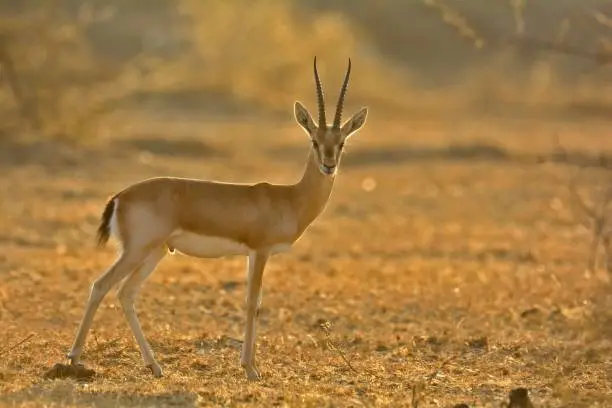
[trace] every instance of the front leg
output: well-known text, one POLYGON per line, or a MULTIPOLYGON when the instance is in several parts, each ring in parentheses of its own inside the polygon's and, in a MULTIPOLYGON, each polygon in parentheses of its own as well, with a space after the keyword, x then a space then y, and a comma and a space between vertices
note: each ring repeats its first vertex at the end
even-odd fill
POLYGON ((250 251, 248 258, 248 273, 247 284, 246 313, 245 336, 241 353, 241 365, 245 370, 248 380, 260 380, 260 374, 256 367, 255 360, 256 326, 256 321, 261 302, 261 295, 262 279, 265 266, 269 256, 268 251, 250 251))

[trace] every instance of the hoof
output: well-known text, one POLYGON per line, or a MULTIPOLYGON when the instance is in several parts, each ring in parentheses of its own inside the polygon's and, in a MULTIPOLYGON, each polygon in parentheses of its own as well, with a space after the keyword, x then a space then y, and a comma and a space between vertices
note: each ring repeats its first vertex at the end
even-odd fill
POLYGON ((254 367, 248 368, 245 367, 246 376, 248 381, 258 381, 262 379, 260 372, 254 367))
POLYGON ((70 364, 71 365, 81 365, 83 364, 79 362, 79 357, 74 354, 74 353, 71 352, 66 354, 66 357, 70 364))
POLYGON ((156 363, 152 363, 147 366, 151 371, 153 375, 155 378, 159 378, 163 377, 163 373, 161 367, 156 363))
POLYGON ((68 357, 67 360, 68 360, 68 364, 74 366, 78 365, 82 365, 83 364, 76 359, 75 359, 68 357))

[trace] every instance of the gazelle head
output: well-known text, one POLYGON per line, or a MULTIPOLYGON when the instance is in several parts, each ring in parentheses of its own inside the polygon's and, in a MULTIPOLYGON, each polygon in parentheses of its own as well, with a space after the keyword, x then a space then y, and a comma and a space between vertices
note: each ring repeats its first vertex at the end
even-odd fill
POLYGON ((319 169, 325 176, 332 176, 336 173, 345 142, 349 137, 360 129, 365 123, 368 111, 366 107, 362 108, 348 120, 341 125, 342 110, 350 76, 351 62, 349 58, 347 70, 337 103, 333 124, 327 125, 323 90, 317 69, 316 56, 314 62, 314 73, 318 102, 318 124, 316 124, 308 111, 299 101, 295 102, 294 114, 297 122, 306 132, 310 138, 319 169))

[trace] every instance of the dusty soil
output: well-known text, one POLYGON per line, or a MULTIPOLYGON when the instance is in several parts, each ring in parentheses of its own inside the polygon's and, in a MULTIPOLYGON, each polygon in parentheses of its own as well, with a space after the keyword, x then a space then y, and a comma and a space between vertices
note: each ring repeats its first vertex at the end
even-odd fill
MULTIPOLYGON (((113 292, 105 299, 96 317, 83 358, 95 375, 88 381, 43 378, 46 371, 63 362, 80 319, 91 282, 114 260, 113 247, 97 251, 93 235, 107 196, 141 178, 167 174, 237 181, 291 182, 300 175, 308 143, 294 123, 207 123, 160 120, 144 122, 91 146, 32 145, 4 142, 0 147, 0 405, 5 406, 395 406, 499 406, 513 388, 526 387, 535 406, 602 407, 612 403, 612 294, 606 272, 589 273, 585 268, 590 234, 575 220, 567 193, 567 181, 573 167, 565 163, 542 163, 551 153, 553 136, 558 135, 575 160, 588 164, 596 161, 598 152, 610 150, 609 125, 511 120, 442 123, 434 121, 380 123, 373 117, 363 132, 351 140, 332 199, 326 211, 289 254, 278 256, 269 264, 264 279, 264 307, 259 322, 258 359, 263 381, 248 383, 238 362, 244 315, 245 259, 200 260, 170 255, 146 284, 136 305, 144 329, 166 374, 155 380, 145 368, 113 292), (320 325, 329 321, 327 333, 320 325)), ((585 170, 583 184, 585 189, 602 175, 595 170, 585 170)))

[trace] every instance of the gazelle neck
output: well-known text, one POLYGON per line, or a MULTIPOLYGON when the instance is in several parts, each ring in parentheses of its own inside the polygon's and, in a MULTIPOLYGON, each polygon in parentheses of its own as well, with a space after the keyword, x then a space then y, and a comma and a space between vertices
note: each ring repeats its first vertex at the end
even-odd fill
POLYGON ((307 162, 301 179, 294 185, 295 193, 294 197, 300 226, 307 227, 324 209, 330 197, 335 179, 335 175, 328 176, 321 173, 316 156, 311 148, 309 151, 307 162))

